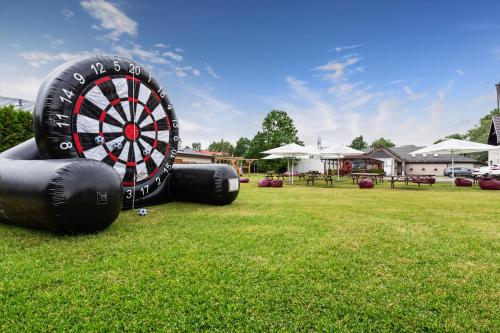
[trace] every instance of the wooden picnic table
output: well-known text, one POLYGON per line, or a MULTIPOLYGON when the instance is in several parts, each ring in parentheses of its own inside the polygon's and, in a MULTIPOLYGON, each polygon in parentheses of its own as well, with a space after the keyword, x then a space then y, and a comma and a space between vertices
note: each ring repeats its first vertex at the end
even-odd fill
POLYGON ((269 172, 269 170, 266 174, 265 178, 269 180, 273 180, 274 176, 274 173, 273 172, 269 172))
POLYGON ((378 180, 382 181, 383 183, 383 178, 384 174, 378 173, 350 173, 354 185, 354 182, 359 183, 359 179, 368 178, 372 180, 377 184, 378 184, 378 180))
POLYGON ((391 187, 391 188, 395 188, 395 182, 404 182, 406 186, 408 186, 410 182, 415 183, 417 183, 419 188, 421 184, 429 184, 429 186, 432 186, 433 182, 432 183, 433 178, 435 181, 435 175, 387 175, 387 177, 390 177, 391 187))
POLYGON ((333 185, 333 180, 331 175, 313 174, 309 174, 311 175, 307 175, 305 179, 306 180, 306 184, 308 187, 311 182, 314 187, 315 185, 315 181, 321 178, 325 181, 327 185, 329 184, 333 185))

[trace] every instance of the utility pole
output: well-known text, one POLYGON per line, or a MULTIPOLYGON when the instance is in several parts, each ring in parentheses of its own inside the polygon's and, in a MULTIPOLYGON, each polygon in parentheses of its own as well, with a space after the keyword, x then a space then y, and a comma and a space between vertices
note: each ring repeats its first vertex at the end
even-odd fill
POLYGON ((497 109, 500 109, 500 82, 496 84, 495 84, 497 96, 497 109))

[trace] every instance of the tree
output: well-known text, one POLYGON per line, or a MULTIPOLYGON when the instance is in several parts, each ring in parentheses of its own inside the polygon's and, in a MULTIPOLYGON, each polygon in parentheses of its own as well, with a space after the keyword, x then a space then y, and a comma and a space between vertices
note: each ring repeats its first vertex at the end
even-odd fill
POLYGON ((192 149, 196 151, 200 151, 201 149, 201 142, 193 142, 192 145, 192 149))
MULTIPOLYGON (((494 109, 486 115, 480 119, 479 124, 468 130, 465 134, 461 134, 457 133, 446 136, 444 139, 440 139, 433 143, 438 143, 444 141, 445 139, 452 138, 482 143, 487 143, 487 141, 491 124, 492 118, 500 115, 500 109, 494 109)), ((481 152, 479 153, 475 153, 467 154, 469 157, 477 160, 484 164, 487 164, 488 158, 488 152, 481 152)))
POLYGON ((0 152, 8 149, 33 137, 33 125, 32 114, 23 110, 17 110, 12 106, 0 107, 0 152))
POLYGON ((354 149, 361 150, 368 148, 368 143, 364 141, 364 139, 362 135, 360 135, 352 140, 350 147, 354 149))
POLYGON ((466 135, 467 139, 471 141, 483 143, 487 143, 488 135, 489 137, 489 132, 493 116, 500 116, 500 109, 494 109, 488 114, 480 119, 479 124, 473 127, 472 129, 468 130, 466 135))
POLYGON ((452 139, 465 140, 467 139, 467 135, 465 134, 453 133, 455 134, 448 135, 443 138, 440 139, 434 142, 434 144, 436 144, 444 141, 448 139, 452 139))
MULTIPOLYGON (((468 140, 481 143, 487 143, 490 128, 493 116, 497 116, 500 115, 500 109, 495 109, 490 111, 491 112, 480 119, 479 124, 468 130, 466 136, 468 140)), ((479 161, 484 164, 487 164, 488 158, 488 152, 481 152, 477 153, 469 154, 469 158, 470 157, 479 161)))
POLYGON ((236 145, 234 149, 234 155, 240 157, 245 155, 250 146, 251 142, 251 140, 247 138, 243 137, 241 137, 236 143, 236 145))
POLYGON ((221 141, 215 141, 213 142, 209 145, 208 150, 214 152, 222 152, 229 156, 233 154, 234 148, 231 144, 230 142, 226 141, 223 139, 219 140, 221 141))
POLYGON ((391 148, 397 146, 390 140, 382 137, 378 139, 372 142, 373 143, 369 146, 372 148, 376 148, 383 147, 391 148))
POLYGON ((292 119, 285 111, 273 110, 268 113, 262 124, 262 131, 257 132, 251 142, 246 154, 246 157, 253 158, 258 158, 262 157, 261 151, 282 146, 286 144, 293 143, 302 144, 302 143, 297 136, 297 129, 296 129, 292 119))

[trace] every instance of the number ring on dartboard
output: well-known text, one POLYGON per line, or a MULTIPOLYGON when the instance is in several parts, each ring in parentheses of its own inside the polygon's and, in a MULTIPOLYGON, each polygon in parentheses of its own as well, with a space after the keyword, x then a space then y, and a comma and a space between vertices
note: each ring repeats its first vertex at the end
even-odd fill
POLYGON ((100 160, 114 167, 123 179, 123 186, 128 187, 133 186, 135 176, 135 185, 139 185, 155 176, 165 156, 168 156, 170 150, 169 137, 170 126, 168 114, 163 108, 159 95, 138 79, 127 75, 105 77, 96 81, 82 92, 78 98, 73 113, 73 141, 79 157, 100 160), (103 142, 99 142, 98 137, 104 138, 103 142))
POLYGON ((34 121, 35 137, 39 153, 42 159, 77 158, 86 158, 101 161, 113 167, 120 175, 124 189, 124 207, 132 207, 137 200, 148 200, 156 195, 170 173, 180 141, 178 125, 174 109, 167 96, 165 90, 145 68, 128 59, 117 57, 96 56, 74 61, 62 65, 49 74, 40 88, 34 110, 34 121))

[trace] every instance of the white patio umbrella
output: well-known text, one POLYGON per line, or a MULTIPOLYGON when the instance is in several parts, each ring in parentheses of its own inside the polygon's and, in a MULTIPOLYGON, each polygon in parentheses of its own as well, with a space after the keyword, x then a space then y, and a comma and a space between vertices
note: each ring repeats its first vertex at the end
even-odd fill
POLYGON ((270 155, 269 155, 261 159, 267 160, 278 159, 280 159, 285 158, 281 155, 276 154, 272 154, 270 155))
POLYGON ((336 147, 332 147, 326 148, 319 153, 319 154, 322 159, 326 159, 330 157, 338 158, 337 159, 337 181, 340 181, 340 158, 342 158, 346 155, 359 155, 364 154, 364 152, 359 150, 354 149, 346 146, 334 146, 336 147))
MULTIPOLYGON (((312 149, 293 143, 261 152, 267 154, 281 155, 285 159, 307 156, 315 153, 310 150, 312 149)), ((292 168, 291 183, 293 183, 294 166, 292 162, 292 168)))
POLYGON ((453 187, 455 184, 454 161, 454 155, 457 154, 473 153, 494 150, 499 149, 500 147, 469 141, 454 139, 449 139, 439 143, 417 150, 409 154, 444 154, 451 155, 452 161, 452 179, 453 187))
MULTIPOLYGON (((285 157, 282 155, 276 154, 272 154, 270 155, 269 155, 261 159, 267 160, 282 159, 285 157)), ((288 167, 289 161, 287 158, 287 169, 288 171, 288 167)))

